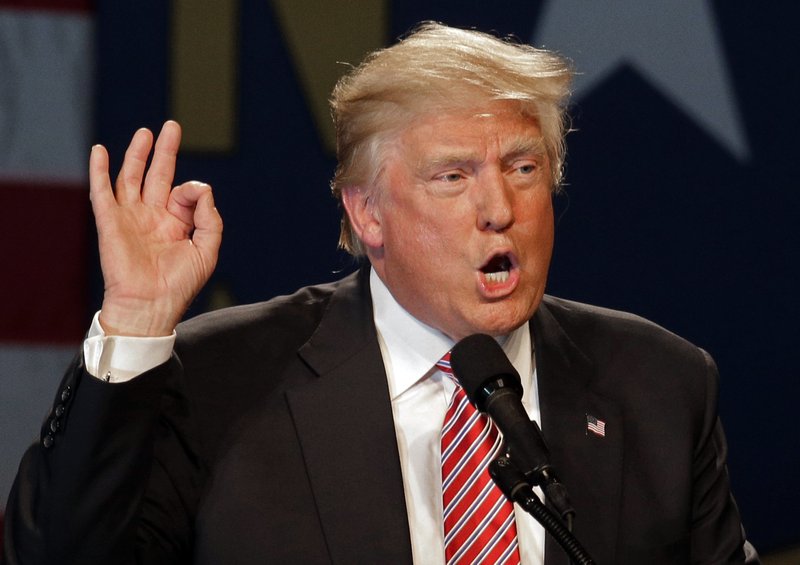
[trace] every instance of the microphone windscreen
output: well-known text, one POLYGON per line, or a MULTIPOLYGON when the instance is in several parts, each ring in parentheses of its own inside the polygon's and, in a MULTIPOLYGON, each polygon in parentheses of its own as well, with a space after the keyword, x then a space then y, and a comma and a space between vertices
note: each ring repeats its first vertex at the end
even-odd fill
POLYGON ((455 375, 471 402, 482 410, 480 392, 488 382, 500 380, 505 381, 504 386, 510 386, 521 393, 521 384, 519 375, 496 340, 487 334, 473 334, 463 339, 456 344, 451 351, 451 366, 455 375))

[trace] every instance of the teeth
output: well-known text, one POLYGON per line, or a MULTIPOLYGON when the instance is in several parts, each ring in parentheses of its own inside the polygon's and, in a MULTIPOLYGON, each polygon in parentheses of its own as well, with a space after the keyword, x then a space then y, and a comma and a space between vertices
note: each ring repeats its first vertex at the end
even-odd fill
POLYGON ((509 277, 509 271, 498 271, 500 272, 485 273, 485 277, 488 283, 502 283, 507 281, 509 277))

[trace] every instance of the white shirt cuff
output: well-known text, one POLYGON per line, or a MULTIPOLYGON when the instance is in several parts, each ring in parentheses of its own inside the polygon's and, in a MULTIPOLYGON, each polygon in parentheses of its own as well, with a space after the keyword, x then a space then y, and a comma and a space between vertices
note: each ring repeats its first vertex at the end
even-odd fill
POLYGON ((107 336, 99 322, 99 310, 94 316, 89 333, 83 344, 84 360, 86 369, 89 374, 108 382, 116 383, 125 382, 165 362, 170 358, 176 338, 174 330, 171 336, 152 337, 107 336))

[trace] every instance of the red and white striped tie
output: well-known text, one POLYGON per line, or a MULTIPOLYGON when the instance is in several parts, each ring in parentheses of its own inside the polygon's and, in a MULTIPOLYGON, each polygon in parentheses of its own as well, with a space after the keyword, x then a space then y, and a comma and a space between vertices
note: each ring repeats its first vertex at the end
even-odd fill
MULTIPOLYGON (((446 413, 441 436, 443 513, 446 561, 448 565, 461 564, 520 564, 513 506, 494 483, 488 473, 488 465, 501 449, 502 440, 496 427, 487 416, 478 412, 469 402, 464 391, 456 381, 457 388, 446 413)), ((455 381, 450 364, 449 352, 435 366, 455 381)))

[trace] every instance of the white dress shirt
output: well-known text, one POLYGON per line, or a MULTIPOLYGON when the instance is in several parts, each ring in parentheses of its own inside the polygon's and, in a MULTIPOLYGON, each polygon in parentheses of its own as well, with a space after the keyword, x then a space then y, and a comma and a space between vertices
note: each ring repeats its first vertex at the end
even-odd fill
MULTIPOLYGON (((435 363, 454 346, 453 341, 439 331, 424 324, 412 316, 396 302, 387 288, 373 270, 370 276, 370 288, 373 302, 374 318, 388 381, 406 498, 414 564, 437 565, 445 563, 441 478, 441 431, 449 401, 455 390, 455 383, 434 367, 435 363)), ((523 404, 530 418, 539 421, 539 406, 531 338, 528 324, 524 324, 503 340, 501 345, 523 381, 523 404)), ((523 510, 515 505, 515 511, 520 557, 523 564, 538 565, 544 562, 544 528, 523 510)))
MULTIPOLYGON (((389 387, 408 513, 413 559, 416 565, 439 565, 445 563, 442 512, 440 436, 447 407, 456 385, 435 368, 435 363, 455 345, 447 336, 415 319, 396 302, 387 288, 373 270, 370 275, 370 287, 374 309, 374 317, 389 387)), ((168 360, 175 341, 175 332, 170 336, 153 338, 106 336, 100 324, 98 312, 94 318, 83 348, 86 369, 91 375, 112 382, 125 382, 168 360)), ((521 376, 524 390, 523 404, 530 418, 539 421, 539 405, 531 338, 528 323, 522 326, 500 341, 506 354, 521 376)), ((544 561, 544 528, 516 505, 515 514, 521 562, 526 565, 541 565, 544 561)))

